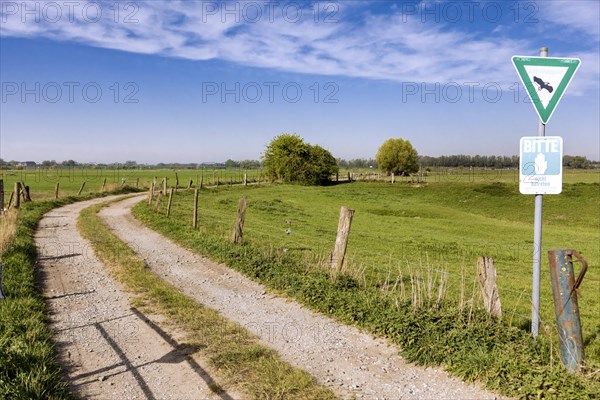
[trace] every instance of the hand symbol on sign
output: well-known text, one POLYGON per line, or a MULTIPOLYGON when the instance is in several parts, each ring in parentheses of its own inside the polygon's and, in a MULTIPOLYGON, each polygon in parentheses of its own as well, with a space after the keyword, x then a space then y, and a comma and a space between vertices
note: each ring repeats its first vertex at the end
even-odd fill
POLYGON ((543 153, 538 153, 535 159, 536 170, 536 174, 540 175, 544 174, 547 168, 547 162, 543 153))

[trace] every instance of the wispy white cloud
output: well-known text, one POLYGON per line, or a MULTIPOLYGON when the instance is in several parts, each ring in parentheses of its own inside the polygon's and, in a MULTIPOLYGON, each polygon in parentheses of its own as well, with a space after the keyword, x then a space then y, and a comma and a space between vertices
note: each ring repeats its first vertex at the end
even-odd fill
MULTIPOLYGON (((366 2, 332 2, 330 7, 316 17, 312 5, 304 5, 302 18, 295 22, 296 3, 288 10, 283 2, 269 11, 262 2, 158 1, 119 3, 120 14, 115 14, 115 2, 98 2, 103 12, 101 18, 96 22, 95 7, 87 9, 92 14, 83 19, 86 2, 79 2, 72 21, 63 13, 59 21, 53 22, 43 14, 44 2, 40 2, 40 18, 36 18, 19 10, 2 5, 0 35, 15 37, 46 37, 54 40, 73 41, 99 47, 139 53, 198 60, 220 59, 244 65, 302 73, 381 79, 403 82, 500 82, 514 81, 514 72, 508 61, 517 49, 523 52, 537 50, 529 41, 503 35, 500 28, 487 35, 462 29, 459 24, 425 23, 417 16, 403 14, 402 10, 390 8, 386 14, 371 12, 366 2), (256 16, 253 4, 259 6, 262 14, 255 23, 256 16), (237 10, 237 15, 226 11, 237 10)), ((596 40, 598 35, 598 3, 582 1, 564 3, 552 1, 544 4, 544 14, 554 25, 559 24, 596 40)), ((21 8, 23 3, 9 2, 21 8)))

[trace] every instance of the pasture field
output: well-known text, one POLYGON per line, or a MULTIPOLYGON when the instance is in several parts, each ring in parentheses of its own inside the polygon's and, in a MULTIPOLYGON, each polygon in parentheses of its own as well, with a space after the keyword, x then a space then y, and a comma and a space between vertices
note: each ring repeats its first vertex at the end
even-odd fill
MULTIPOLYGON (((205 185, 212 186, 218 184, 242 183, 245 172, 250 183, 265 182, 263 169, 253 169, 245 170, 237 168, 232 169, 205 167, 194 169, 131 169, 109 168, 100 169, 71 167, 41 168, 10 170, 0 170, 0 179, 4 179, 5 193, 11 192, 16 181, 22 182, 30 187, 31 195, 34 200, 54 198, 55 183, 59 183, 59 197, 77 195, 83 181, 87 182, 82 193, 100 192, 106 178, 105 191, 115 190, 120 186, 125 178, 125 185, 147 189, 156 175, 159 184, 166 176, 170 187, 175 184, 176 172, 179 179, 179 187, 187 188, 190 178, 195 186, 201 179, 205 185)), ((501 182, 509 184, 518 184, 518 171, 513 169, 498 170, 477 168, 473 170, 466 168, 431 168, 418 179, 430 183, 486 183, 501 182)), ((563 175, 565 183, 589 183, 600 182, 600 172, 592 170, 583 170, 565 169, 563 175)), ((341 169, 339 173, 339 181, 345 181, 349 172, 354 180, 376 180, 391 181, 391 177, 381 176, 376 169, 341 169)), ((397 177, 396 182, 410 182, 410 177, 397 177)))
MULTIPOLYGON (((13 190, 13 186, 16 181, 22 182, 30 187, 31 195, 33 200, 40 200, 54 198, 55 185, 59 182, 59 197, 64 197, 76 195, 85 180, 86 184, 82 193, 101 192, 104 181, 106 179, 105 191, 117 189, 122 185, 124 179, 126 185, 131 187, 148 188, 156 175, 159 184, 163 177, 167 177, 169 186, 174 186, 177 173, 180 188, 187 188, 191 178, 194 185, 201 179, 208 185, 238 183, 242 182, 244 171, 239 169, 219 169, 211 168, 172 170, 167 169, 161 170, 107 168, 103 169, 62 167, 54 169, 46 169, 42 168, 15 170, 2 170, 0 176, 4 181, 5 189, 7 193, 13 190)), ((262 170, 247 170, 247 179, 251 182, 263 179, 262 170)), ((5 201, 9 201, 7 196, 5 201)))
MULTIPOLYGON (((357 182, 323 187, 309 187, 290 185, 257 185, 224 187, 204 190, 200 193, 197 236, 213 236, 217 240, 230 240, 238 200, 242 195, 249 199, 243 239, 250 245, 295 256, 307 263, 325 264, 335 241, 340 206, 344 205, 355 210, 347 253, 347 270, 365 287, 387 288, 400 280, 410 285, 409 276, 417 271, 437 281, 442 277, 447 278, 446 298, 458 302, 462 292, 472 297, 478 255, 494 256, 505 321, 525 330, 529 329, 531 310, 531 282, 533 227, 533 196, 520 195, 517 182, 471 182, 465 181, 410 183, 357 182)), ((600 365, 600 305, 597 300, 600 292, 600 270, 594 267, 600 264, 600 186, 596 172, 572 174, 561 195, 545 196, 544 203, 541 293, 541 330, 555 336, 556 328, 547 255, 548 250, 558 248, 574 248, 586 258, 590 267, 581 287, 580 307, 587 359, 600 365)), ((167 222, 163 207, 153 219, 168 232, 170 225, 191 225, 193 197, 191 192, 178 192, 173 201, 171 217, 167 222)), ((581 266, 575 265, 576 274, 581 266)), ((145 218, 151 218, 149 210, 145 218)))

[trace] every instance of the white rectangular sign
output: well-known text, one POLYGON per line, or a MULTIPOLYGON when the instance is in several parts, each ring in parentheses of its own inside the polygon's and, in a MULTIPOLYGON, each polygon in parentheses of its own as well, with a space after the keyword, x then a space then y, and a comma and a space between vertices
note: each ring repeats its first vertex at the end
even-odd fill
POLYGON ((558 194, 562 192, 562 173, 563 141, 561 137, 555 136, 534 136, 530 137, 522 137, 520 141, 520 182, 519 189, 522 194, 558 194))

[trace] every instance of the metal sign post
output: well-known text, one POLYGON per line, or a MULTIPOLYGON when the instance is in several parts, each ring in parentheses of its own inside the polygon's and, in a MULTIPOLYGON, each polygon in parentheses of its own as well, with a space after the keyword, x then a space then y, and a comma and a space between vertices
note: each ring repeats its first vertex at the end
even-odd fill
MULTIPOLYGON (((541 268, 540 263, 541 257, 542 235, 542 217, 543 195, 538 193, 535 197, 534 224, 533 257, 533 268, 532 303, 532 314, 531 331, 533 336, 537 338, 539 331, 539 313, 540 291, 540 274, 541 268)), ((545 124, 540 118, 538 125, 538 136, 542 137, 545 136, 545 124)), ((548 48, 542 48, 540 51, 540 57, 548 57, 548 48)))
MULTIPOLYGON (((538 130, 538 139, 545 136, 545 125, 551 117, 557 105, 581 63, 579 59, 548 58, 548 49, 543 47, 540 51, 540 57, 528 57, 516 56, 512 57, 513 64, 530 98, 539 117, 538 130)), ((534 229, 533 259, 532 307, 531 330, 533 336, 537 338, 539 331, 540 278, 540 265, 542 245, 542 216, 543 194, 559 194, 562 189, 562 139, 560 138, 560 152, 559 163, 560 177, 542 177, 546 172, 548 165, 545 152, 539 147, 535 160, 530 162, 533 171, 528 174, 524 171, 523 154, 523 140, 533 138, 521 138, 521 164, 520 191, 524 194, 535 194, 534 229), (560 179, 560 187, 548 188, 552 182, 556 183, 556 179, 560 179), (536 180, 524 182, 537 174, 536 180)), ((548 145, 553 145, 549 142, 544 142, 548 145)), ((557 158, 553 157, 555 163, 557 158)))

